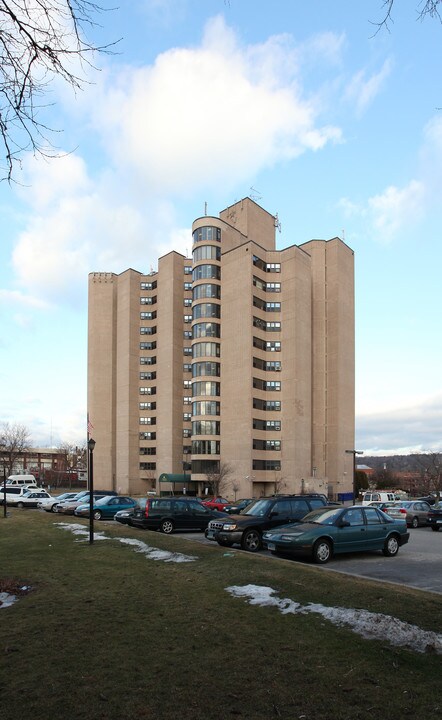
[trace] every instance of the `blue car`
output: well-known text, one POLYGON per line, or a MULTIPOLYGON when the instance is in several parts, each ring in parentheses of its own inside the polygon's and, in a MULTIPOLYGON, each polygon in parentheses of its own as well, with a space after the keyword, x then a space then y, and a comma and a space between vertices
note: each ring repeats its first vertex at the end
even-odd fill
POLYGON ((385 556, 393 556, 397 554, 399 547, 407 543, 409 538, 405 519, 393 519, 374 506, 331 507, 327 506, 310 512, 299 522, 273 528, 263 534, 263 545, 274 554, 302 556, 313 559, 316 563, 323 564, 329 561, 334 554, 381 550, 385 556))
MULTIPOLYGON (((106 519, 113 519, 116 513, 121 510, 129 510, 139 505, 136 500, 130 497, 124 496, 106 496, 95 501, 93 505, 93 516, 95 520, 106 519)), ((84 504, 80 505, 74 510, 74 515, 82 517, 89 517, 90 511, 90 506, 89 502, 84 504)))

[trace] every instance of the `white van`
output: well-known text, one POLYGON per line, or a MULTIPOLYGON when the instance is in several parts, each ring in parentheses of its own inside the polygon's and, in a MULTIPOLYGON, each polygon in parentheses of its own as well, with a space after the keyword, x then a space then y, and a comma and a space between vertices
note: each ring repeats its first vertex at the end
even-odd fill
POLYGON ((7 485, 17 485, 21 486, 26 485, 31 485, 35 486, 37 485, 35 476, 31 474, 23 474, 19 475, 10 475, 7 479, 7 485))
POLYGON ((373 502, 394 502, 396 499, 394 492, 382 491, 368 491, 363 494, 362 505, 368 505, 373 502))

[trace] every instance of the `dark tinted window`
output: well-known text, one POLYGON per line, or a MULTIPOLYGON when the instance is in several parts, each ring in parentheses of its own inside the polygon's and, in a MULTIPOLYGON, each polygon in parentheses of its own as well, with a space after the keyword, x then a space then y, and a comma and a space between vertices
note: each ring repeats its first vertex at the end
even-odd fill
MULTIPOLYGON (((299 499, 297 500, 291 500, 291 504, 293 513, 297 515, 301 515, 299 514, 306 515, 309 511, 310 509, 308 503, 304 500, 299 499)), ((313 507, 313 502, 312 505, 313 507)))
POLYGON ((368 524, 380 524, 381 522, 380 517, 375 507, 371 508, 367 508, 364 510, 366 518, 368 524))

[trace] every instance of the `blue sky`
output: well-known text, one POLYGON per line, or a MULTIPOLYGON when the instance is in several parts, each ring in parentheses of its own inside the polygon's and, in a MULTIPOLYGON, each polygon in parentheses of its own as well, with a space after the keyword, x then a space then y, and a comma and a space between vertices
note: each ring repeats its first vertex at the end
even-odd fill
POLYGON ((86 412, 87 276, 90 271, 121 272, 130 266, 145 273, 157 268, 157 258, 172 249, 189 254, 191 221, 203 214, 205 201, 212 215, 248 194, 281 220, 278 247, 341 236, 355 251, 356 317, 356 447, 370 455, 442 450, 441 310, 442 220, 442 84, 441 80, 442 26, 437 20, 417 20, 418 1, 396 2, 390 32, 375 25, 383 16, 383 0, 289 2, 285 0, 135 0, 103 15, 89 39, 99 44, 122 38, 115 54, 98 57, 100 72, 86 71, 89 83, 76 95, 57 81, 51 86, 45 120, 62 131, 53 140, 64 156, 49 162, 26 154, 15 184, 0 183, 1 238, 0 254, 1 364, 1 420, 27 425, 35 446, 84 442, 86 412))

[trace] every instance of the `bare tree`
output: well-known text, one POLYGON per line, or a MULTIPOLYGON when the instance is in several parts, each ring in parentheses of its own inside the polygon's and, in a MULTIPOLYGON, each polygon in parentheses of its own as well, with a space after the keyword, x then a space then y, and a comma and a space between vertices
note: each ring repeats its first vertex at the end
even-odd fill
POLYGON ((104 8, 87 0, 0 0, 0 140, 3 147, 0 164, 0 178, 11 181, 14 165, 26 150, 49 157, 55 154, 47 136, 51 131, 42 120, 43 98, 48 92, 48 86, 55 77, 59 77, 75 90, 81 89, 85 81, 85 66, 93 67, 93 56, 95 52, 109 52, 111 45, 97 47, 87 41, 85 31, 97 24, 93 20, 104 8))
POLYGON ((279 475, 275 472, 274 479, 274 495, 281 494, 284 489, 287 488, 287 484, 285 476, 279 475))
POLYGON ((231 481, 231 487, 234 493, 234 499, 236 502, 237 496, 237 494, 241 486, 239 481, 235 479, 231 481))
POLYGON ((206 474, 207 481, 210 493, 218 497, 222 492, 226 490, 229 485, 228 479, 232 472, 232 468, 230 464, 226 463, 220 463, 219 468, 215 471, 210 472, 206 474))
POLYGON ((417 453, 412 455, 422 472, 424 481, 427 486, 429 491, 436 491, 440 496, 442 489, 442 453, 438 452, 425 452, 421 453, 417 453))
POLYGON ((4 473, 8 475, 12 474, 15 465, 17 461, 30 446, 30 434, 28 430, 25 426, 18 424, 12 424, 5 422, 2 426, 0 433, 0 449, 1 457, 4 473))
MULTIPOLYGON (((440 14, 439 6, 442 0, 420 0, 419 5, 419 9, 416 11, 418 19, 422 21, 429 17, 437 19, 442 23, 442 18, 440 14)), ((391 26, 394 22, 393 15, 393 11, 395 3, 395 0, 383 0, 384 15, 381 21, 372 23, 377 27, 376 33, 380 31, 383 27, 389 31, 391 26)))

